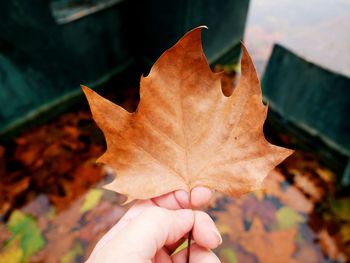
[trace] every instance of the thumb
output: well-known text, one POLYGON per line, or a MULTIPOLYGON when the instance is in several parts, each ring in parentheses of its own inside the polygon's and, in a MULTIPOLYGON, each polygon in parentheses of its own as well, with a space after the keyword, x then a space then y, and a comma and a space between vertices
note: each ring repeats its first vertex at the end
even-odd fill
POLYGON ((169 210, 155 206, 147 208, 131 222, 126 226, 105 246, 100 249, 113 251, 113 258, 118 258, 121 263, 123 255, 127 255, 127 262, 142 262, 152 259, 159 249, 166 245, 172 244, 179 240, 189 232, 193 228, 194 222, 194 213, 191 209, 169 210))

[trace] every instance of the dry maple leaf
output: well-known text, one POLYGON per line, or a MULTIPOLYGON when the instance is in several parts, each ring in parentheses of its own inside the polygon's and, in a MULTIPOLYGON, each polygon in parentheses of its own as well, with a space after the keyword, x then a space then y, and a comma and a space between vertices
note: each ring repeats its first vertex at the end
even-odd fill
POLYGON ((107 151, 98 161, 109 165, 117 172, 117 178, 105 188, 124 194, 128 197, 127 203, 134 199, 147 199, 180 189, 189 191, 196 186, 205 186, 224 193, 237 196, 260 187, 265 176, 279 163, 293 152, 290 150, 275 146, 264 140, 263 125, 266 118, 267 108, 263 103, 259 81, 252 61, 243 45, 242 74, 239 84, 229 98, 223 95, 220 82, 221 74, 212 72, 203 52, 201 42, 201 26, 188 33, 171 48, 163 53, 154 65, 147 77, 141 77, 140 88, 140 101, 136 111, 131 113, 103 98, 88 88, 82 87, 89 102, 94 119, 103 132, 107 142, 107 151))

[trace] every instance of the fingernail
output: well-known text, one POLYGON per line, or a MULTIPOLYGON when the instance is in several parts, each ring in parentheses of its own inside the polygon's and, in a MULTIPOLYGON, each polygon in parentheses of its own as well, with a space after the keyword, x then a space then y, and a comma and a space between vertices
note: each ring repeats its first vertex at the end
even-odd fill
POLYGON ((214 233, 217 235, 219 242, 220 246, 221 245, 223 241, 221 235, 217 229, 214 229, 214 233))

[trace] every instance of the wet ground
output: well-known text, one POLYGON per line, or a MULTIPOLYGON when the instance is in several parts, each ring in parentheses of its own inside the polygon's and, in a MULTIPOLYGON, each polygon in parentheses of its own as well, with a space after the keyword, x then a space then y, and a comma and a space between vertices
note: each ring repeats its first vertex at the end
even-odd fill
POLYGON ((345 75, 349 76, 349 67, 348 63, 349 59, 343 59, 341 55, 334 61, 327 60, 331 55, 344 52, 348 53, 348 35, 348 27, 350 14, 350 1, 346 0, 313 0, 305 1, 283 0, 278 1, 270 0, 251 0, 249 10, 244 40, 250 52, 259 73, 263 74, 265 68, 273 47, 276 42, 286 44, 290 49, 300 51, 303 45, 304 51, 300 55, 314 62, 323 64, 322 67, 330 68, 331 71, 340 72, 345 75), (329 54, 314 51, 320 50, 320 46, 322 51, 328 50, 324 47, 330 48, 329 54), (312 32, 319 32, 320 28, 324 28, 322 34, 315 36, 312 32), (298 36, 303 38, 297 44, 294 38, 298 36), (326 45, 329 41, 333 44, 326 45), (342 46, 344 42, 344 49, 342 46), (339 50, 332 50, 335 48, 339 50))

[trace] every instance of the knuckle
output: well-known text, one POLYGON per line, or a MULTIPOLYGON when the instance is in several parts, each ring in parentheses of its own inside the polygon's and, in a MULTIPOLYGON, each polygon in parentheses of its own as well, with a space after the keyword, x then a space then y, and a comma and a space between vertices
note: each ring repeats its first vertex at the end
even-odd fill
POLYGON ((144 211, 144 213, 147 217, 151 217, 159 220, 167 218, 167 214, 165 210, 159 207, 150 207, 144 211))
POLYGON ((202 211, 196 211, 196 218, 201 219, 199 220, 212 221, 214 220, 206 213, 202 211))

